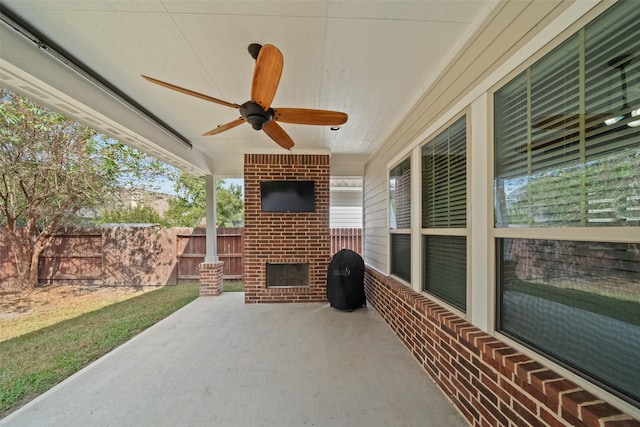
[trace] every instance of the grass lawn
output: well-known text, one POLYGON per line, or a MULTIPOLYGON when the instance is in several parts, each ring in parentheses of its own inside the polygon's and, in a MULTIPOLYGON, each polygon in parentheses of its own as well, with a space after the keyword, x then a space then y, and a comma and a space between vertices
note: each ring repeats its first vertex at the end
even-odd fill
POLYGON ((614 298, 574 289, 569 289, 523 281, 518 281, 513 288, 514 290, 542 298, 550 301, 557 302, 572 307, 606 316, 634 325, 640 325, 640 302, 614 298))
POLYGON ((244 283, 241 281, 226 281, 224 282, 223 283, 223 288, 224 292, 244 292, 244 283))
MULTIPOLYGON (((199 291, 198 285, 165 286, 97 309, 90 305, 83 307, 75 307, 72 311, 76 317, 69 318, 68 312, 62 317, 67 319, 60 321, 59 313, 52 311, 48 319, 40 317, 36 322, 40 329, 34 330, 34 325, 28 326, 23 330, 32 330, 22 335, 0 341, 0 419, 53 386, 160 320, 197 298, 199 291)), ((19 320, 12 323, 12 328, 22 327, 19 320)), ((29 322, 28 318, 37 315, 24 316, 24 322, 29 322)), ((3 321, 2 328, 8 326, 3 321)))
POLYGON ((14 290, 10 292, 0 293, 2 300, 0 304, 0 342, 26 334, 81 315, 140 295, 144 292, 158 288, 144 289, 122 288, 113 287, 89 288, 82 286, 58 286, 52 285, 36 288, 31 291, 14 290))

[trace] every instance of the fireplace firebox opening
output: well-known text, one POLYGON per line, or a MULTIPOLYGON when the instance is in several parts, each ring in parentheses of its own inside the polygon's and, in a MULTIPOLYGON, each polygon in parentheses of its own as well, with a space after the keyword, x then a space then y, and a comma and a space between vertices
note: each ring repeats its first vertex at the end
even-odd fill
POLYGON ((266 263, 266 284, 267 288, 282 287, 309 287, 310 283, 309 276, 309 263, 266 263))

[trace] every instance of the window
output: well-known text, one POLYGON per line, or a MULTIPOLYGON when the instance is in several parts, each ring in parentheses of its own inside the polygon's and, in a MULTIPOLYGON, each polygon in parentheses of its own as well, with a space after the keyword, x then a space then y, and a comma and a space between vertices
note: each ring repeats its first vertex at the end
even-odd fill
POLYGON ((495 207, 497 227, 539 227, 640 226, 640 99, 640 32, 637 22, 640 12, 632 2, 624 2, 565 42, 495 93, 495 207))
POLYGON ((411 238, 410 234, 391 234, 391 273, 409 283, 411 282, 411 238))
POLYGON ((543 354, 604 388, 637 405, 640 401, 640 371, 636 368, 640 355, 640 178, 640 26, 640 9, 633 1, 620 1, 494 93, 495 174, 494 187, 495 230, 498 267, 498 330, 543 354), (616 230, 615 242, 606 240, 616 230))
POLYGON ((500 311, 499 322, 501 331, 515 339, 543 351, 557 362, 587 375, 601 385, 619 391, 640 403, 640 371, 637 364, 640 358, 640 243, 613 243, 524 239, 501 239, 499 243, 500 281, 500 311))
POLYGON ((423 290, 436 296, 462 310, 466 311, 467 267, 466 227, 467 219, 467 145, 466 116, 463 116, 422 147, 422 199, 423 269, 423 290))
POLYGON ((438 297, 463 311, 466 311, 466 261, 467 253, 465 236, 451 236, 423 235, 424 257, 423 265, 424 271, 424 290, 438 297))
POLYGON ((389 177, 389 199, 390 205, 389 212, 391 236, 390 237, 390 251, 391 273, 404 280, 410 283, 411 279, 411 202, 410 198, 411 194, 411 169, 410 158, 407 158, 395 167, 391 169, 389 177))
POLYGON ((390 229, 409 229, 411 226, 411 202, 410 198, 411 188, 411 178, 410 159, 408 158, 402 162, 390 171, 389 187, 390 193, 390 229))

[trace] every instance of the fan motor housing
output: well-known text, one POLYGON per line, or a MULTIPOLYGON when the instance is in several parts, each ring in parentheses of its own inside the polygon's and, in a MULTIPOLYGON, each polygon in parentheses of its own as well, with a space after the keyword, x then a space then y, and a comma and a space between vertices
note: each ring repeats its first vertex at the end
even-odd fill
POLYGON ((243 118, 249 123, 250 123, 255 130, 262 130, 262 128, 274 118, 274 110, 271 108, 265 111, 259 104, 252 101, 248 101, 241 105, 239 110, 243 118))

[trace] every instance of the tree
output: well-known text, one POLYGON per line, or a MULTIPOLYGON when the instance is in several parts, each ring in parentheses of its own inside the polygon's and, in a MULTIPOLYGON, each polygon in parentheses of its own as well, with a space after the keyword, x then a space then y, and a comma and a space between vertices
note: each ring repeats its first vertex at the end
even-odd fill
POLYGON ((176 195, 169 199, 169 207, 164 215, 164 219, 167 225, 171 226, 194 227, 198 226, 206 214, 206 198, 205 183, 203 179, 193 176, 180 171, 175 181, 174 188, 176 195))
MULTIPOLYGON (((164 215, 165 223, 171 226, 195 227, 201 223, 206 214, 206 200, 205 181, 200 178, 181 172, 176 179, 175 187, 176 195, 169 200, 169 208, 164 215)), ((216 214, 217 225, 221 227, 238 227, 243 225, 243 214, 244 207, 242 197, 242 187, 232 184, 226 187, 224 179, 217 179, 216 184, 216 214)))
POLYGON ((637 221, 635 213, 637 211, 640 198, 640 150, 628 149, 595 159, 561 168, 552 169, 537 173, 522 183, 520 187, 509 195, 510 201, 507 219, 511 225, 519 225, 534 226, 539 225, 559 227, 610 226, 621 226, 630 225, 637 221))
POLYGON ((225 186, 225 180, 219 179, 216 183, 216 209, 217 225, 220 227, 241 227, 244 223, 244 205, 242 197, 242 187, 234 184, 225 186))
POLYGON ((33 287, 37 285, 39 256, 50 244, 56 232, 81 210, 90 210, 109 203, 118 188, 133 186, 135 181, 142 183, 144 177, 162 173, 157 161, 116 141, 110 140, 91 129, 71 119, 42 107, 0 87, 0 231, 9 241, 15 256, 19 276, 22 286, 33 287))
POLYGON ((162 225, 164 221, 160 214, 153 208, 149 206, 121 206, 114 209, 103 211, 97 221, 100 224, 108 224, 112 223, 121 224, 125 223, 132 224, 158 224, 162 225))

